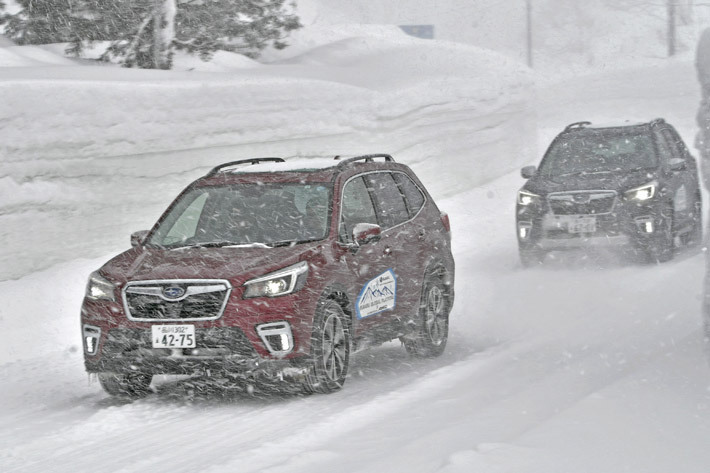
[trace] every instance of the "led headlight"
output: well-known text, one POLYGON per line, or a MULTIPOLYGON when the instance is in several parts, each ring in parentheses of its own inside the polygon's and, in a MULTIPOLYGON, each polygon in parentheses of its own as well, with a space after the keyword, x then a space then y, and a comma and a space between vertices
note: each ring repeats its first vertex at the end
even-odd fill
POLYGON ((114 291, 116 286, 101 276, 97 270, 90 275, 86 288, 86 298, 93 300, 102 300, 115 301, 114 291))
POLYGON ((244 298, 265 297, 276 297, 292 293, 302 288, 306 281, 308 270, 308 263, 304 261, 258 278, 247 281, 245 284, 244 298))
POLYGON ((628 199, 640 201, 644 201, 653 198, 656 192, 657 184, 656 182, 651 182, 651 183, 635 188, 625 192, 625 195, 628 199))
POLYGON ((519 190, 517 201, 519 205, 527 206, 533 204, 539 200, 540 196, 524 190, 519 190))

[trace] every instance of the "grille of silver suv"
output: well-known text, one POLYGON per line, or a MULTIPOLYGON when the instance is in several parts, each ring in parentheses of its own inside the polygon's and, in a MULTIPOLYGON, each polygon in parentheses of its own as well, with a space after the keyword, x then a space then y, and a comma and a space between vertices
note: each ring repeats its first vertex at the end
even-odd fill
POLYGON ((151 281, 133 281, 128 283, 123 291, 124 308, 129 319, 141 321, 181 321, 214 320, 222 316, 232 288, 229 282, 225 280, 153 280, 151 281))
POLYGON ((592 191, 576 191, 552 193, 548 195, 548 200, 551 210, 554 215, 604 215, 612 212, 613 210, 617 195, 615 191, 594 190, 592 191))

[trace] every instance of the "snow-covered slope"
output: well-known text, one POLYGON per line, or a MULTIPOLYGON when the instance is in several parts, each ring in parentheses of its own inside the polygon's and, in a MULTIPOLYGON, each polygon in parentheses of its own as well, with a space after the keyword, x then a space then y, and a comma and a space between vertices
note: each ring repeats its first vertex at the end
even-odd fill
MULTIPOLYGON (((137 71, 108 66, 40 67, 27 58, 23 67, 0 68, 0 233, 5 244, 0 248, 0 281, 79 256, 93 257, 122 246, 130 232, 149 226, 183 185, 220 162, 258 155, 305 156, 388 152, 400 160, 437 176, 427 183, 431 192, 442 197, 496 177, 533 158, 535 138, 530 71, 498 55, 469 46, 443 42, 429 42, 408 37, 395 28, 352 27, 348 36, 324 45, 320 32, 298 57, 265 65, 226 60, 201 66, 182 57, 181 63, 213 69, 219 63, 230 72, 170 71, 137 71), (47 256, 38 257, 37 246, 50 250, 47 256), (97 253, 95 243, 106 242, 97 253)), ((0 48, 0 53, 18 50, 36 52, 36 48, 0 48)), ((58 48, 40 49, 45 55, 58 48)))

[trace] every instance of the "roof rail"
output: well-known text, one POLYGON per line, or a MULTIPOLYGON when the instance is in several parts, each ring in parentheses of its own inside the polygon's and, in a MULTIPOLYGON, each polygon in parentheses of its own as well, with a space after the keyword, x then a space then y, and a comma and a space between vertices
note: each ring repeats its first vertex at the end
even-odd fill
POLYGON ((384 162, 395 162, 392 156, 388 154, 378 153, 380 154, 371 154, 358 156, 341 160, 339 156, 336 156, 334 159, 340 161, 337 166, 339 168, 344 167, 351 163, 362 161, 367 162, 372 162, 376 158, 384 158, 384 162))
POLYGON ((260 158, 256 158, 244 159, 225 163, 217 166, 208 172, 206 176, 212 176, 216 174, 220 171, 228 167, 243 165, 247 164, 254 165, 264 162, 285 162, 285 160, 281 158, 277 157, 262 157, 260 158))
POLYGON ((583 128, 584 126, 591 125, 591 122, 587 121, 581 121, 579 122, 575 122, 570 124, 566 127, 564 131, 568 131, 572 129, 579 128, 583 128))

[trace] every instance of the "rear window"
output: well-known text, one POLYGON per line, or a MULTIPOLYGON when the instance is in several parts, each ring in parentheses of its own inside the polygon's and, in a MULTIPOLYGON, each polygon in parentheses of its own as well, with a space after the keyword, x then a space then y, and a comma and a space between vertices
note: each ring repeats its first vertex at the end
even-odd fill
POLYGON ((404 198, 393 178, 389 172, 379 172, 365 175, 374 194, 378 213, 378 217, 384 229, 393 227, 407 221, 410 217, 404 198))
POLYGON ((424 204, 425 198, 422 192, 416 184, 405 173, 397 172, 392 174, 405 198, 410 218, 412 218, 417 214, 424 204))

